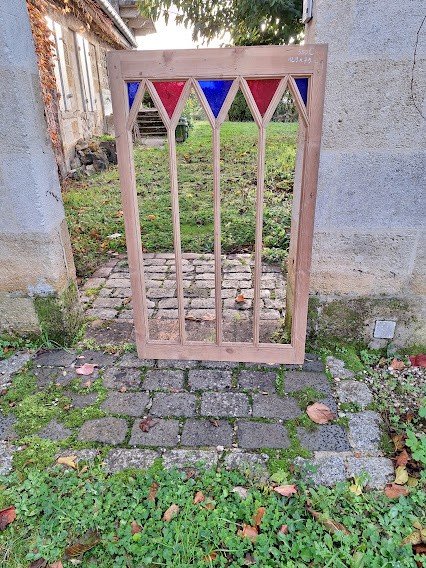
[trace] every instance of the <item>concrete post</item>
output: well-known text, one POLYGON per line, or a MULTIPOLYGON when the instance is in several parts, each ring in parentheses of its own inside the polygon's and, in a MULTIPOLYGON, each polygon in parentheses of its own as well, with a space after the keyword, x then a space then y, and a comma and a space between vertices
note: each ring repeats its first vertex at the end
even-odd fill
MULTIPOLYGON (((425 13, 423 0, 376 2, 369 0, 314 0, 314 18, 306 27, 306 43, 327 43, 329 47, 326 96, 315 230, 311 288, 313 292, 311 318, 312 329, 318 333, 371 341, 376 320, 396 320, 395 343, 426 343, 425 315, 426 271, 425 259, 426 147, 426 22, 421 26, 425 13)), ((375 340, 374 345, 384 344, 375 340)))
POLYGON ((46 125, 35 51, 25 1, 0 2, 0 117, 1 133, 0 156, 0 332, 37 333, 44 331, 50 338, 59 338, 62 344, 76 326, 78 317, 75 271, 68 232, 65 219, 57 169, 46 125))

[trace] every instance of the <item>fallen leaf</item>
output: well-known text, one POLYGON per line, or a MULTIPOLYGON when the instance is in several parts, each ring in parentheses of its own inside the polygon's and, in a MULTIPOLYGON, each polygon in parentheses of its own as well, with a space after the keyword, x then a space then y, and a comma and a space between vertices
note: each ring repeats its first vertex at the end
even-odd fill
POLYGON ((159 484, 155 482, 153 482, 150 487, 149 492, 147 499, 149 501, 155 501, 157 493, 159 488, 159 484))
POLYGON ((242 529, 237 532, 238 536, 240 536, 244 538, 247 538, 253 542, 255 542, 258 536, 258 530, 256 527, 248 525, 244 523, 242 529))
POLYGON ((395 469, 395 478, 394 483, 399 485, 403 485, 407 483, 408 479, 408 473, 405 467, 404 466, 400 466, 395 469))
POLYGON ((416 530, 411 533, 406 537, 403 540, 401 544, 404 545, 409 544, 414 545, 421 544, 422 542, 422 538, 420 530, 416 530))
POLYGON ((278 532, 282 534, 286 534, 285 535, 289 533, 288 526, 288 525, 283 524, 279 530, 278 532))
POLYGON ((284 485, 278 486, 273 488, 274 491, 283 496, 289 497, 293 494, 297 493, 297 489, 295 485, 294 484, 290 484, 288 485, 284 485))
POLYGON ((401 496, 407 496, 409 492, 408 489, 400 485, 394 484, 396 483, 392 483, 386 485, 384 492, 387 497, 391 499, 394 498, 398 498, 401 496))
POLYGON ((90 388, 92 384, 92 381, 89 380, 85 382, 85 384, 84 382, 82 386, 85 388, 90 388))
POLYGON ((262 506, 258 508, 258 509, 253 517, 253 522, 258 528, 260 525, 263 517, 266 512, 266 508, 262 506))
POLYGON ((418 485, 419 481, 417 478, 410 476, 409 475, 407 482, 407 486, 412 487, 416 487, 418 485))
POLYGON ((141 532, 142 531, 142 527, 135 521, 132 521, 131 524, 131 534, 133 535, 141 532))
POLYGON ((235 302, 238 303, 245 303, 246 301, 246 300, 243 294, 238 294, 235 299, 235 302))
POLYGON ((362 494, 362 489, 363 489, 361 484, 354 482, 356 483, 351 484, 348 490, 358 496, 362 494))
POLYGON ((193 500, 193 504, 197 504, 202 502, 205 501, 205 497, 203 493, 201 491, 197 491, 193 500))
POLYGON ((204 556, 203 561, 206 562, 210 562, 214 561, 217 557, 217 553, 214 551, 213 551, 208 554, 209 555, 204 556))
POLYGON ((325 424, 334 419, 336 415, 331 411, 329 407, 322 403, 317 402, 307 407, 306 411, 309 417, 314 423, 319 424, 325 424))
POLYGON ((77 469, 76 461, 77 457, 78 456, 73 455, 71 456, 61 456, 57 458, 57 462, 58 464, 65 465, 72 468, 73 469, 77 469))
POLYGON ((237 493, 240 497, 242 499, 246 499, 248 495, 248 489, 245 488, 241 486, 237 486, 232 489, 232 492, 237 493))
POLYGON ((209 422, 215 427, 219 427, 219 421, 214 419, 209 420, 209 422))
POLYGON ((410 356, 409 358, 412 366, 421 367, 426 367, 426 355, 424 354, 419 354, 415 356, 410 356))
POLYGON ((400 371, 404 370, 406 366, 404 362, 399 360, 396 358, 394 358, 391 363, 390 365, 391 369, 400 371))
POLYGON ((82 556, 86 552, 97 545, 100 541, 99 535, 95 531, 90 531, 87 535, 87 537, 84 542, 78 542, 66 548, 65 551, 67 558, 74 558, 82 556))
POLYGON ((156 215, 151 215, 153 214, 147 216, 148 221, 149 220, 152 221, 156 219, 156 215))
POLYGON ((401 434, 397 434, 392 437, 393 444, 394 442, 395 451, 400 451, 404 449, 405 442, 404 441, 404 436, 401 434))
POLYGON ((347 535, 351 534, 349 530, 341 523, 334 520, 319 512, 314 510, 310 506, 306 506, 308 510, 315 519, 325 528, 332 533, 342 532, 347 535))
POLYGON ((142 431, 146 433, 150 431, 150 429, 154 427, 157 423, 157 421, 148 416, 148 417, 140 421, 139 426, 142 431))
POLYGON ((48 565, 48 568, 63 568, 62 560, 61 562, 60 560, 48 565))
POLYGON ((413 545, 414 553, 418 555, 425 554, 426 554, 426 545, 424 544, 416 544, 418 545, 413 545))
POLYGON ((123 385, 123 386, 120 387, 119 392, 124 393, 127 391, 127 387, 123 385))
POLYGON ((43 558, 39 558, 39 559, 33 561, 29 566, 29 568, 45 568, 47 565, 47 560, 43 558))
POLYGON ((1 531, 5 530, 6 527, 16 519, 16 511, 14 506, 10 506, 0 511, 0 529, 1 531))
POLYGON ((76 374, 81 375, 87 376, 93 374, 94 371, 96 366, 95 364, 85 363, 83 365, 77 368, 76 369, 76 374))
POLYGON ((163 520, 167 522, 170 522, 178 513, 180 509, 178 505, 174 504, 172 504, 165 512, 163 516, 163 520))
POLYGON ((207 510, 213 510, 215 509, 215 505, 214 502, 210 501, 206 503, 204 507, 207 510))
POLYGON ((249 566, 253 565, 257 562, 256 561, 254 557, 251 553, 246 553, 245 557, 244 558, 244 565, 249 566))
POLYGON ((197 469, 193 468, 186 468, 185 471, 186 479, 190 479, 196 477, 197 473, 197 469))
POLYGON ((407 451, 404 449, 398 456, 396 460, 396 465, 397 467, 402 466, 406 466, 410 457, 407 451))

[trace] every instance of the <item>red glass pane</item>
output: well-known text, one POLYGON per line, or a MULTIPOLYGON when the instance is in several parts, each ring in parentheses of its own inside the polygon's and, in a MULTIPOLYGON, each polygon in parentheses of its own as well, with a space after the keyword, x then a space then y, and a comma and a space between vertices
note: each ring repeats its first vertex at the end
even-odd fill
POLYGON ((281 79, 261 79, 259 80, 247 80, 248 85, 259 110, 261 116, 264 116, 275 93, 277 89, 281 79))
POLYGON ((185 81, 181 81, 175 82, 163 81, 165 82, 152 82, 170 119, 173 114, 182 92, 185 85, 185 81))

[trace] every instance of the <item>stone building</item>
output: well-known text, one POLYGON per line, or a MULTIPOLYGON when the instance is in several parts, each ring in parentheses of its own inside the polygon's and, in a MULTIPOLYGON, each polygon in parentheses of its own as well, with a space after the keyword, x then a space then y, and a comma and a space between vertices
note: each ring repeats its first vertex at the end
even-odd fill
POLYGON ((156 31, 153 22, 142 17, 136 6, 136 0, 71 0, 66 3, 62 0, 47 0, 46 19, 56 51, 55 66, 54 70, 59 97, 57 106, 59 129, 63 155, 62 170, 66 172, 75 166, 74 158, 76 142, 81 139, 86 140, 112 131, 112 110, 106 66, 106 52, 111 49, 132 49, 137 47, 136 38, 156 31))

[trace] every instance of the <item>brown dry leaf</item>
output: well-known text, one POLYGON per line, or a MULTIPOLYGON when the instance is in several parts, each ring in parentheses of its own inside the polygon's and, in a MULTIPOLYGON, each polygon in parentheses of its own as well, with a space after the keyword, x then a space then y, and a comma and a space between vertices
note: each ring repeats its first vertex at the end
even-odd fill
POLYGON ((119 392, 124 393, 127 391, 127 387, 123 385, 123 386, 120 387, 119 392))
POLYGON ((203 493, 201 491, 197 491, 197 492, 194 497, 193 502, 193 504, 197 504, 202 502, 205 501, 205 497, 203 493))
POLYGON ((197 473, 198 473, 196 469, 194 468, 187 468, 185 469, 186 479, 190 479, 196 477, 197 473))
POLYGON ((139 424, 140 429, 144 432, 146 433, 157 424, 157 421, 153 420, 152 418, 148 416, 148 417, 142 420, 141 421, 139 424))
POLYGON ((247 538, 253 542, 255 542, 258 536, 258 530, 256 527, 248 525, 244 523, 242 529, 237 532, 238 536, 240 536, 244 538, 247 538))
POLYGON ((147 219, 151 221, 155 220, 156 219, 156 215, 151 214, 147 216, 147 219))
POLYGON ((401 434, 397 434, 392 437, 393 444, 394 442, 395 451, 402 451, 404 448, 405 444, 404 440, 405 440, 403 435, 401 434))
POLYGON ((92 384, 92 381, 89 380, 85 382, 85 384, 84 382, 82 386, 85 388, 90 388, 92 384))
POLYGON ((93 374, 94 371, 96 366, 95 364, 85 363, 80 367, 76 368, 76 374, 86 376, 93 374))
POLYGON ((399 498, 401 496, 407 496, 409 492, 408 489, 400 485, 394 484, 396 483, 392 483, 386 485, 384 492, 387 497, 391 499, 395 498, 399 498))
POLYGON ((149 501, 155 501, 157 493, 159 488, 159 484, 155 482, 153 482, 150 487, 149 492, 147 499, 149 501))
POLYGON ((62 561, 59 560, 49 565, 48 568, 63 568, 63 566, 62 561))
POLYGON ((262 506, 258 508, 258 509, 253 517, 253 522, 258 528, 260 525, 263 517, 266 512, 266 508, 262 506))
POLYGON ((29 568, 45 568, 47 565, 47 560, 43 558, 39 558, 39 559, 33 561, 29 566, 29 568))
POLYGON ((404 449, 398 456, 396 460, 396 465, 397 467, 402 466, 406 466, 410 458, 410 457, 407 451, 404 449))
POLYGON ((420 530, 415 530, 417 531, 414 531, 409 535, 405 538, 403 540, 401 544, 404 545, 409 544, 414 545, 421 544, 422 542, 422 538, 420 530))
POLYGON ((63 465, 65 465, 72 468, 73 469, 77 469, 76 461, 77 457, 78 456, 73 455, 71 456, 62 456, 57 458, 57 463, 63 465))
POLYGON ((421 555, 426 554, 426 544, 416 544, 418 545, 413 545, 414 553, 415 554, 421 555))
POLYGON ((254 565, 256 562, 254 556, 250 553, 246 553, 245 557, 244 558, 244 565, 249 566, 254 565))
POLYGON ((142 527, 135 521, 132 521, 131 524, 131 534, 133 535, 141 532, 142 531, 142 527))
POLYGON ((408 479, 408 473, 405 467, 404 466, 400 466, 395 469, 395 478, 394 483, 399 485, 403 485, 407 483, 408 479))
POLYGON ((245 303, 246 301, 246 300, 243 294, 238 294, 235 299, 235 302, 238 303, 245 303))
POLYGON ((1 531, 5 530, 6 527, 16 519, 16 511, 14 506, 10 506, 0 511, 0 529, 1 531))
POLYGON ((393 370, 397 370, 400 371, 404 370, 406 366, 404 362, 394 358, 391 363, 390 366, 393 370))
POLYGON ((338 532, 342 532, 346 535, 351 535, 350 531, 341 523, 327 517, 323 514, 319 512, 314 510, 310 506, 306 506, 308 510, 317 521, 326 529, 333 534, 338 532))
POLYGON ((412 487, 416 487, 418 485, 419 481, 417 478, 410 476, 409 475, 407 482, 407 486, 412 487))
POLYGON ((424 354, 419 354, 415 356, 410 356, 409 358, 412 366, 422 367, 426 367, 426 355, 424 354))
POLYGON ((283 496, 289 497, 293 494, 297 493, 297 489, 295 485, 294 484, 290 484, 288 485, 281 485, 273 488, 274 491, 283 496))
POLYGON ((248 495, 248 489, 244 487, 240 486, 237 486, 232 489, 232 492, 237 493, 240 497, 242 500, 246 499, 248 495))
POLYGON ((207 503, 205 503, 207 504, 203 507, 208 510, 213 510, 215 509, 215 505, 213 501, 212 503, 211 501, 207 503))
POLYGON ((219 427, 219 421, 214 419, 209 420, 209 422, 215 427, 219 427))
POLYGON ((172 504, 165 512, 163 516, 163 520, 167 522, 170 522, 178 513, 180 509, 178 505, 174 504, 172 504))
POLYGON ((67 558, 75 558, 81 556, 86 552, 97 545, 100 541, 99 535, 95 531, 90 531, 87 535, 85 542, 78 542, 66 548, 65 551, 67 558))
POLYGON ((289 533, 288 526, 289 525, 283 524, 279 530, 278 532, 286 535, 287 534, 289 533))
POLYGON ((209 555, 204 556, 203 561, 206 562, 212 562, 216 559, 218 555, 217 554, 215 551, 213 551, 208 554, 209 555))
POLYGON ((317 402, 307 407, 306 412, 312 421, 317 424, 326 424, 335 418, 335 414, 331 410, 329 407, 322 403, 317 402))

